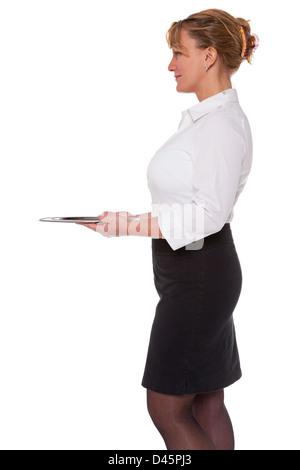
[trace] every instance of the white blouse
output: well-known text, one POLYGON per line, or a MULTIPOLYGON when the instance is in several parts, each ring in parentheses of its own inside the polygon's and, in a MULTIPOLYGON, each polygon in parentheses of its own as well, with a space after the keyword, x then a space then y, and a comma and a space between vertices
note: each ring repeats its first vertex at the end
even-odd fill
POLYGON ((163 236, 174 250, 193 243, 221 230, 226 223, 230 223, 233 218, 233 208, 246 183, 251 168, 253 151, 251 129, 247 118, 240 106, 236 89, 231 88, 206 99, 182 113, 182 118, 178 130, 156 153, 149 163, 147 173, 148 185, 152 198, 152 217, 158 217, 158 223, 163 236))

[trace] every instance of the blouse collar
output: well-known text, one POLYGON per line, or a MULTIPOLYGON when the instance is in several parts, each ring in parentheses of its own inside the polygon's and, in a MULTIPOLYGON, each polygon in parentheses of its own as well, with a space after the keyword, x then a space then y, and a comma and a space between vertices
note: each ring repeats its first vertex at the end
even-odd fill
POLYGON ((195 121, 204 115, 229 102, 239 102, 237 91, 236 89, 230 88, 208 98, 202 101, 190 108, 188 110, 194 122, 195 121))

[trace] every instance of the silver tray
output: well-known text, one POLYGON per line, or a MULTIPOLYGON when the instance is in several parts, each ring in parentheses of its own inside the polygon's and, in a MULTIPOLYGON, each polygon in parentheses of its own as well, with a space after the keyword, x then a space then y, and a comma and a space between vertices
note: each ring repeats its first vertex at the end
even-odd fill
MULTIPOLYGON (((43 218, 39 219, 39 221, 44 222, 50 222, 69 223, 104 223, 100 221, 98 217, 46 217, 48 218, 43 218)), ((130 220, 140 220, 139 218, 129 217, 127 218, 130 220)))

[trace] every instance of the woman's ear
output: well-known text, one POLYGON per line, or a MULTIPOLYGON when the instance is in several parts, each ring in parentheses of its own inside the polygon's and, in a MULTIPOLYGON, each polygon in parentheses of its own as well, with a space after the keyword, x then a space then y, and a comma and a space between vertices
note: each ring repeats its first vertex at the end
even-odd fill
POLYGON ((216 49, 212 47, 208 47, 206 50, 205 57, 206 57, 206 61, 209 66, 210 67, 214 64, 217 58, 218 54, 216 49))

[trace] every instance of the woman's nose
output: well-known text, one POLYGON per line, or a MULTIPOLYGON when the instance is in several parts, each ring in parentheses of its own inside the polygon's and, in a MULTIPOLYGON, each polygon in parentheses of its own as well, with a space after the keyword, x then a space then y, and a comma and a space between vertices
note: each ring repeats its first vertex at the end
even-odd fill
POLYGON ((176 67, 175 66, 175 62, 174 58, 173 58, 170 63, 168 67, 168 69, 170 72, 174 71, 176 67))

